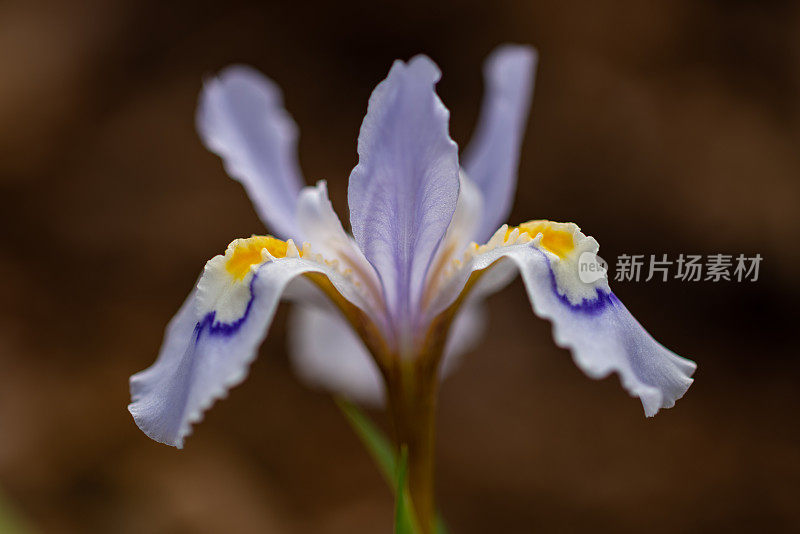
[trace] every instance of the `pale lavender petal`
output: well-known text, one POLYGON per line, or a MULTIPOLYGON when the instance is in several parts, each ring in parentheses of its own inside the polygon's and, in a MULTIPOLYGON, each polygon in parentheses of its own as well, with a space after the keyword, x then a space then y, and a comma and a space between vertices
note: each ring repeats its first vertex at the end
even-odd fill
POLYGON ((440 292, 440 300, 433 309, 444 309, 461 291, 472 273, 486 270, 470 294, 470 300, 478 300, 486 295, 487 290, 495 290, 507 283, 510 272, 518 271, 521 275, 535 314, 552 321, 554 339, 558 345, 570 349, 576 364, 591 378, 602 378, 613 372, 618 374, 623 386, 631 395, 640 397, 646 416, 655 415, 659 409, 672 407, 690 387, 696 363, 675 354, 660 344, 649 334, 610 290, 605 276, 584 283, 579 273, 580 266, 593 260, 599 246, 594 239, 584 236, 575 225, 559 224, 560 228, 572 228, 575 250, 565 257, 558 256, 541 245, 541 234, 531 242, 515 242, 514 234, 504 243, 505 227, 501 227, 486 247, 477 252, 440 292))
POLYGON ((207 81, 201 94, 196 117, 197 129, 207 148, 222 157, 227 174, 243 184, 261 219, 274 235, 284 238, 300 238, 295 219, 296 200, 303 182, 297 159, 297 126, 283 106, 281 91, 275 83, 253 69, 245 66, 237 65, 224 69, 218 76, 207 81))
POLYGON ((495 50, 489 57, 484 66, 485 90, 481 112, 475 132, 463 155, 463 165, 469 177, 482 191, 484 199, 484 214, 475 240, 482 243, 506 220, 511 208, 516 187, 519 156, 532 96, 537 55, 533 47, 506 45, 495 50))
POLYGON ((367 113, 362 124, 358 142, 359 163, 351 173, 348 196, 354 238, 380 277, 387 307, 403 343, 414 320, 413 315, 419 304, 428 267, 447 229, 456 208, 459 187, 457 147, 448 134, 449 113, 435 93, 434 86, 441 76, 434 62, 424 56, 417 56, 407 64, 400 61, 394 63, 387 78, 376 87, 370 99, 367 113))
POLYGON ((595 298, 575 305, 559 294, 552 277, 552 270, 541 251, 527 248, 507 254, 519 268, 535 314, 553 321, 553 334, 557 345, 571 349, 575 363, 591 378, 602 378, 613 372, 618 374, 624 388, 633 396, 639 397, 647 417, 655 415, 661 408, 670 408, 688 389, 694 380, 690 378, 696 368, 696 364, 675 354, 656 341, 631 314, 613 293, 598 289, 595 298))
POLYGON ((304 272, 324 273, 344 297, 359 307, 363 304, 359 296, 360 290, 339 274, 321 263, 296 257, 278 259, 257 265, 242 279, 231 279, 224 267, 230 255, 210 259, 197 286, 168 327, 158 358, 152 366, 132 376, 130 382, 132 401, 128 408, 139 428, 154 440, 180 448, 194 423, 201 420, 204 412, 218 399, 224 397, 229 389, 244 380, 273 319, 280 298, 289 284, 304 272))

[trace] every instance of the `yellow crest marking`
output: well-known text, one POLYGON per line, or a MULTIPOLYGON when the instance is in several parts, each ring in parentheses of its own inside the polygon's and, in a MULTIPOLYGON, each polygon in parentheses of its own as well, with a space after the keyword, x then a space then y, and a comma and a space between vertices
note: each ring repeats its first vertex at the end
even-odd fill
POLYGON ((262 252, 265 248, 271 255, 277 258, 282 258, 286 256, 287 250, 287 243, 271 236, 253 236, 245 239, 238 239, 232 243, 233 248, 233 252, 230 258, 226 261, 225 267, 229 274, 237 280, 242 280, 248 273, 253 265, 263 263, 262 252))
MULTIPOLYGON (((527 233, 531 238, 535 238, 538 234, 542 234, 540 245, 551 252, 563 259, 573 251, 575 247, 572 232, 559 228, 563 225, 544 220, 536 220, 523 223, 518 227, 520 233, 527 233)), ((513 231, 513 227, 508 228, 507 235, 513 231)))

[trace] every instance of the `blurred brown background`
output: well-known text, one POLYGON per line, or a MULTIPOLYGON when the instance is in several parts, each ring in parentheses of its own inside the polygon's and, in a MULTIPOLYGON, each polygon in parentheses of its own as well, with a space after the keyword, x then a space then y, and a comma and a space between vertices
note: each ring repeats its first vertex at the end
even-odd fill
POLYGON ((252 64, 279 82, 301 131, 300 158, 308 183, 326 177, 335 205, 346 220, 346 179, 356 161, 355 142, 369 94, 395 59, 427 52, 445 72, 438 91, 452 112, 451 132, 462 146, 469 139, 481 95, 481 61, 497 43, 533 43, 541 52, 535 99, 522 157, 513 221, 541 218, 575 221, 600 241, 606 259, 625 253, 759 253, 765 258, 758 283, 615 283, 616 292, 657 340, 700 363, 696 383, 677 407, 646 421, 638 401, 627 396, 615 378, 588 381, 551 339, 549 324, 534 318, 518 281, 491 301, 491 334, 442 388, 438 464, 440 505, 453 533, 604 532, 789 532, 800 528, 800 445, 797 347, 789 330, 797 331, 800 132, 800 9, 795 1, 586 2, 284 2, 37 2, 9 0, 0 3, 0 195, 0 492, 38 532, 147 533, 367 533, 391 531, 392 496, 329 398, 298 383, 284 352, 285 313, 281 311, 249 379, 209 412, 182 452, 152 442, 137 429, 126 410, 128 376, 154 360, 165 327, 208 258, 222 251, 231 239, 264 231, 240 185, 227 178, 218 159, 203 149, 193 129, 193 113, 202 78, 233 61, 252 64))

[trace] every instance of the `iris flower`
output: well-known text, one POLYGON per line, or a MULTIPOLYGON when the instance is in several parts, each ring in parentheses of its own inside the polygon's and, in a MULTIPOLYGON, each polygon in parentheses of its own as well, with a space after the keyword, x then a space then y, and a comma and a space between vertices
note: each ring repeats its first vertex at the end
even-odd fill
POLYGON ((408 444, 410 481, 415 499, 432 491, 426 474, 432 463, 433 412, 438 381, 479 338, 484 318, 482 302, 520 273, 535 315, 552 321, 555 343, 570 350, 576 364, 593 379, 617 372, 626 391, 640 399, 647 417, 673 405, 687 390, 696 364, 671 352, 652 338, 611 291, 605 275, 591 282, 582 282, 578 264, 598 252, 598 243, 573 224, 535 220, 516 225, 503 224, 513 202, 520 148, 532 95, 536 52, 524 46, 502 46, 485 63, 485 93, 476 132, 462 155, 449 134, 449 112, 434 91, 441 71, 426 55, 395 63, 371 96, 358 138, 358 163, 349 176, 350 234, 345 231, 328 198, 325 181, 304 187, 296 156, 297 128, 282 104, 281 92, 272 81, 246 66, 230 66, 204 85, 197 113, 197 127, 206 146, 221 157, 228 175, 242 183, 271 234, 233 240, 224 253, 209 260, 192 292, 169 325, 156 363, 130 378, 132 400, 129 409, 140 429, 154 440, 180 448, 203 412, 245 377, 283 297, 297 303, 290 320, 291 353, 296 369, 310 382, 367 403, 387 403, 399 442, 408 444))

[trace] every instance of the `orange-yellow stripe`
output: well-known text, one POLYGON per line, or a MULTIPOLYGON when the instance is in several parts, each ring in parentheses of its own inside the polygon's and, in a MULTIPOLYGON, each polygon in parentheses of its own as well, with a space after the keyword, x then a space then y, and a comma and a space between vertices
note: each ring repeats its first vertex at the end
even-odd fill
POLYGON ((239 240, 234 246, 233 254, 226 263, 225 268, 231 276, 238 280, 242 280, 247 275, 252 265, 262 263, 262 250, 267 249, 271 255, 278 258, 282 258, 286 256, 287 248, 287 243, 271 236, 253 236, 249 238, 239 240))
MULTIPOLYGON (((564 258, 574 250, 574 243, 572 233, 567 231, 555 228, 551 221, 543 220, 536 220, 523 223, 517 227, 521 233, 527 233, 531 238, 535 238, 538 234, 542 234, 540 245, 561 258, 564 258)), ((506 236, 512 232, 515 227, 509 227, 506 236)))

